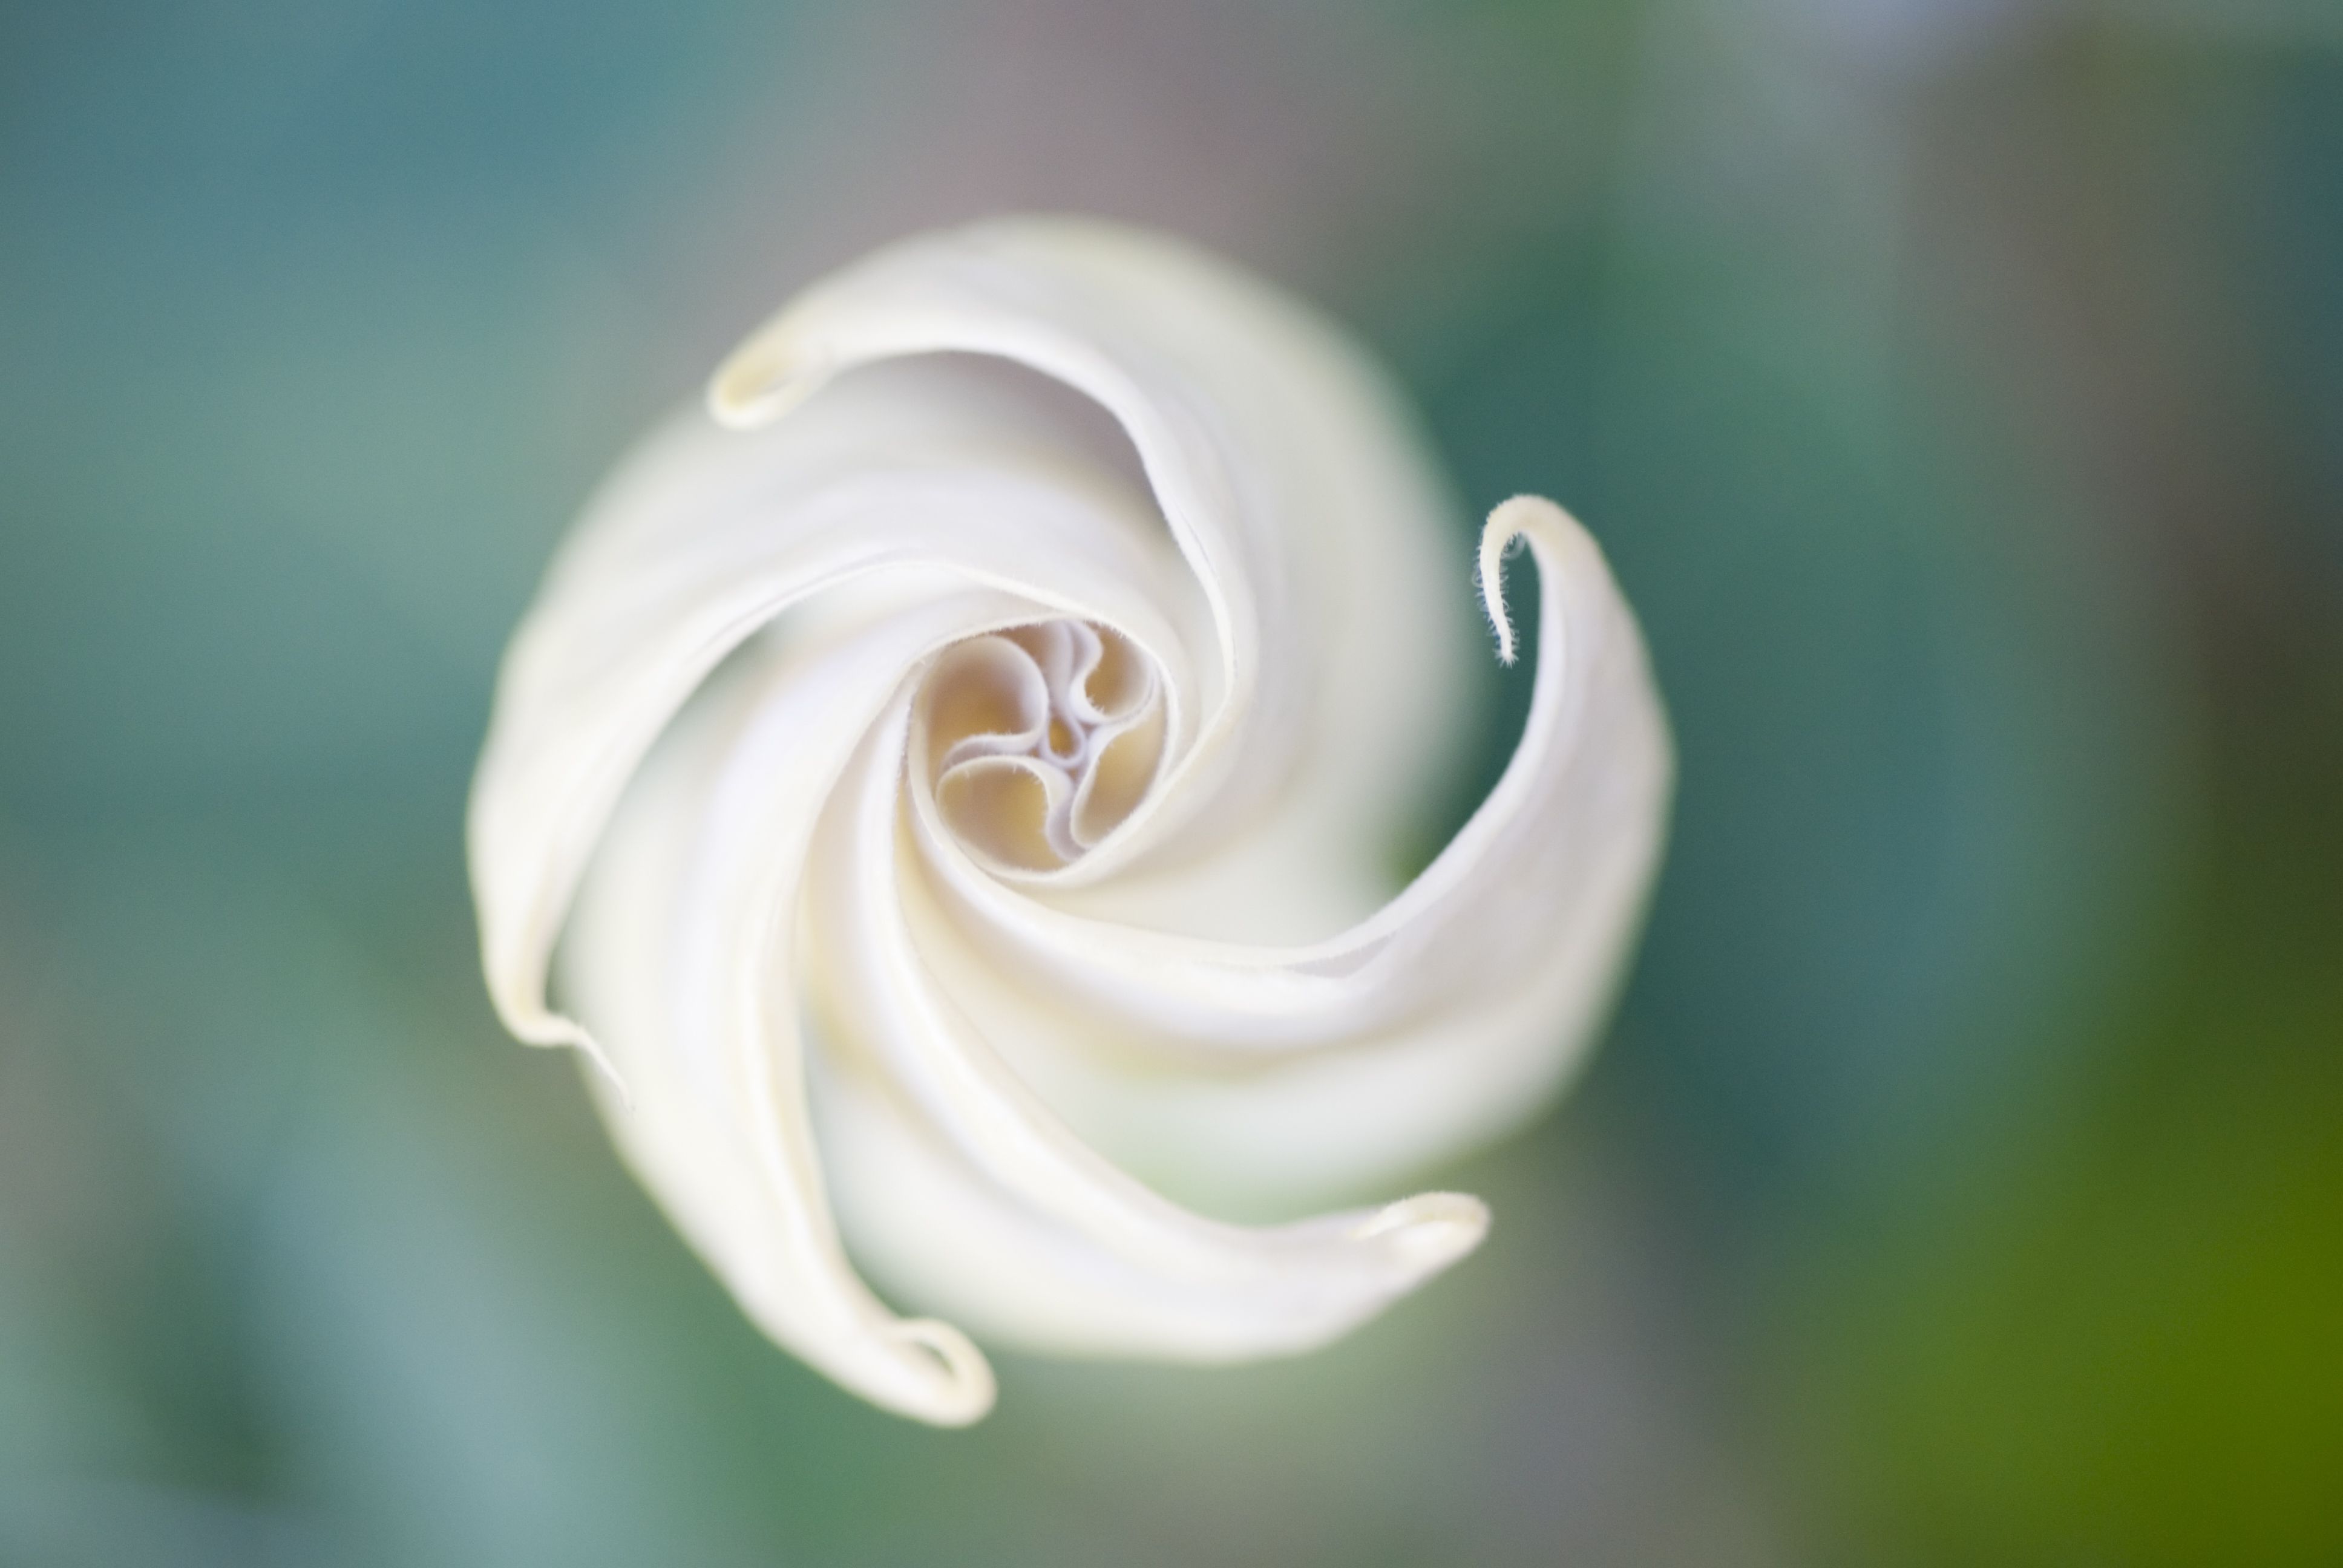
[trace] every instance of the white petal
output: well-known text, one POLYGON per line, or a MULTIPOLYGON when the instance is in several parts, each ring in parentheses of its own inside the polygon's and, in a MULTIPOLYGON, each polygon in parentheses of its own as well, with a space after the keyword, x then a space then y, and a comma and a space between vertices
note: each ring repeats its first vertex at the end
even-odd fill
POLYGON ((882 568, 922 566, 976 581, 1013 579, 1072 595, 1052 605, 1121 627, 1151 651, 1175 687, 1190 682, 1182 640, 1166 616, 1192 615, 1193 592, 1138 502, 944 374, 912 370, 842 387, 786 424, 751 437, 727 433, 689 417, 659 433, 617 474, 583 518, 506 657, 490 734, 473 789, 468 837, 489 990, 508 1029, 531 1043, 593 1045, 581 1030, 545 1004, 547 968, 573 891, 620 790, 659 731, 724 656, 787 608, 882 568))
POLYGON ((1077 1140, 1002 1060, 926 970, 902 912, 900 879, 920 873, 898 859, 909 703, 870 735, 817 841, 809 966, 823 976, 825 1028, 841 1044, 840 1077, 852 1086, 850 1134, 831 1141, 856 1156, 844 1165, 876 1245, 892 1245, 928 1287, 951 1292, 954 1311, 980 1315, 989 1330, 1050 1348, 1225 1361, 1308 1349, 1341 1332, 1478 1243, 1486 1218, 1476 1200, 1444 1194, 1279 1227, 1248 1228, 1214 1223, 1165 1202, 1077 1140), (939 1229, 937 1192, 950 1193, 952 1251, 927 1248, 939 1229))
POLYGON ((1494 1133, 1534 1111, 1568 1071, 1604 1010, 1640 913, 1663 836, 1673 758, 1635 626, 1592 540, 1553 503, 1523 497, 1497 509, 1483 537, 1493 615, 1498 554, 1515 537, 1526 538, 1543 579, 1537 678, 1524 734, 1498 786, 1433 864, 1373 916, 1330 940, 1294 948, 1217 942, 1094 920, 1020 896, 977 870, 914 794, 931 897, 907 899, 922 953, 988 1036, 1102 1146, 1169 1178, 1208 1158, 1221 1186, 1299 1194, 1388 1178, 1494 1133))
POLYGON ((1410 418, 1383 378, 1328 325, 1210 259, 1163 239, 1084 220, 1032 219, 991 224, 890 246, 809 291, 749 338, 716 375, 709 405, 720 418, 748 426, 793 409, 849 366, 945 350, 1000 356, 1063 382, 1101 405, 1125 430, 1211 615, 1211 638, 1195 644, 1203 702, 1202 730, 1131 830, 1051 882, 1096 890, 1091 907, 1197 929, 1328 930, 1372 902, 1373 861, 1447 754, 1471 634, 1464 572, 1448 552, 1450 506, 1410 418), (1250 835, 1286 875, 1246 877, 1246 856, 1200 856, 1250 835))
POLYGON ((990 1369, 954 1328, 897 1319, 854 1275, 830 1208, 833 1188, 854 1251, 907 1293, 1002 1339, 1062 1351, 1221 1361, 1303 1350, 1342 1332, 1476 1245, 1487 1221, 1476 1200, 1442 1193, 1262 1228, 1211 1220, 1161 1197, 1142 1175, 1256 1208, 1403 1174, 1525 1117, 1567 1074, 1606 1003, 1659 852, 1672 763, 1635 625, 1592 542, 1555 507, 1523 498, 1492 516, 1480 560, 1487 607, 1511 658, 1495 571, 1507 541, 1525 537, 1543 581, 1536 690, 1523 742, 1493 796, 1432 867, 1393 897, 1379 869, 1408 809, 1450 749, 1470 619, 1444 498, 1395 399, 1339 336, 1285 300, 1172 243, 1072 220, 1025 220, 907 242, 820 284, 750 338, 716 377, 709 407, 733 432, 688 419, 653 438, 591 508, 509 654, 472 805, 470 846, 491 994, 516 1034, 599 1052, 614 1136, 680 1227, 769 1334, 890 1409, 947 1423, 975 1419, 993 1397, 990 1369), (1015 361, 1111 414, 1143 472, 1053 396, 963 357, 1015 361), (561 986, 587 1030, 548 1005, 547 976, 566 921, 561 986))

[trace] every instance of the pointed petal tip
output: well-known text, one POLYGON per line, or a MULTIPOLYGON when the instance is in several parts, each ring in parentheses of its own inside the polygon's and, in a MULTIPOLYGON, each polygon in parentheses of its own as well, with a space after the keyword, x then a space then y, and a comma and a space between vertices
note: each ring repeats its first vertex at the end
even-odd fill
POLYGON ((1437 1191, 1417 1195, 1391 1204, 1373 1216, 1353 1233, 1360 1240, 1376 1239, 1418 1279, 1426 1278, 1448 1267, 1473 1251, 1485 1237, 1491 1221, 1488 1208, 1480 1199, 1464 1193, 1437 1191))
POLYGON ((634 1102, 630 1089, 599 1043, 577 1021, 557 1014, 548 1014, 529 1028, 514 1027, 513 1033, 525 1044, 546 1049, 572 1048, 589 1064, 595 1075, 618 1107, 631 1111, 634 1102))

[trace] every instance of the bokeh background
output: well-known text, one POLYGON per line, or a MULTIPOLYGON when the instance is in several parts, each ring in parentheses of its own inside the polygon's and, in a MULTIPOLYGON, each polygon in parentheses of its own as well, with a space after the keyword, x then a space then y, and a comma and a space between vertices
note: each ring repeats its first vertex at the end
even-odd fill
MULTIPOLYGON (((0 1, 0 1563, 15 1564, 2331 1564, 2343 1561, 2343 12, 2327 0, 1006 0, 996 3, 560 0, 0 1), (1305 1362, 1212 1373, 1003 1359, 1000 1412, 970 1433, 928 1432, 864 1408, 758 1338, 616 1164, 569 1061, 506 1042, 478 983, 458 824, 499 648, 566 521, 612 457, 797 284, 900 232, 1005 208, 1081 209, 1173 227, 1316 298, 1382 350, 1417 395, 1472 505, 1541 489, 1591 523, 1644 618, 1683 748, 1678 826, 1645 950, 1598 1064, 1537 1132, 1430 1178, 1489 1195, 1499 1226, 1482 1255, 1354 1340, 1305 1362)), ((1458 802, 1492 774, 1524 694, 1491 674, 1483 754, 1459 761, 1458 802)))

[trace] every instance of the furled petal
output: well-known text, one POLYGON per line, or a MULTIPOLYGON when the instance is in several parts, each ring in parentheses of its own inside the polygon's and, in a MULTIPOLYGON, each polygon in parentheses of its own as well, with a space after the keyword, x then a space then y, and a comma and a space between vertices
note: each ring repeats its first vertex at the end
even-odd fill
POLYGON ((975 1420, 992 1400, 990 1371, 956 1328, 898 1319, 860 1282, 843 1244, 900 1292, 991 1336, 1051 1350, 1209 1361, 1299 1352, 1341 1333, 1475 1246, 1487 1221, 1477 1200, 1441 1193, 1265 1227, 1207 1218, 1162 1195, 1175 1190, 1252 1211, 1402 1175, 1527 1116, 1564 1076, 1600 1017, 1658 857, 1670 749, 1634 624, 1592 542, 1550 502, 1517 498, 1492 516, 1480 555, 1485 608, 1512 658, 1498 570, 1508 542, 1525 538, 1543 581, 1535 689, 1526 731, 1496 790, 1432 866, 1394 896, 1382 871, 1408 811, 1449 750, 1470 622, 1444 498, 1396 401, 1338 335, 1289 302, 1173 243, 1087 223, 1026 220, 908 241, 819 284, 747 342, 716 377, 709 410, 656 435, 590 508, 509 654, 472 805, 471 854, 491 996, 516 1034, 595 1053, 614 1136, 651 1190, 766 1332, 867 1398, 938 1423, 975 1420), (558 940, 566 1013, 547 999, 558 940))

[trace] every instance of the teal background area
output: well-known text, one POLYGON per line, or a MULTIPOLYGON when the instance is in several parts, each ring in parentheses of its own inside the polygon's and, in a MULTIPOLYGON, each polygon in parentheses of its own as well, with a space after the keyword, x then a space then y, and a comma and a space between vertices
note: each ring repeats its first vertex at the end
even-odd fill
MULTIPOLYGON (((800 5, 289 0, 204 5, 0 3, 0 1564, 2324 1564, 2343 1556, 2343 11, 2324 0, 1026 0, 800 5), (1027 209, 1091 211, 1189 234, 1323 305, 1397 367, 1473 508, 1542 490, 1590 525, 1644 619, 1682 749, 1676 828, 1644 947, 1610 1037, 1574 1094, 1530 1134, 1425 1177, 1494 1205, 1484 1251, 1349 1342, 1304 1361, 1213 1372, 1000 1358, 1001 1407, 970 1432, 932 1432, 865 1408, 759 1338, 615 1161, 570 1061, 505 1040, 478 983, 460 819, 498 654, 566 523, 610 460, 768 310, 818 272, 916 227, 1027 209)), ((1423 819, 1429 846, 1495 776, 1527 694, 1489 666, 1483 739, 1423 819)))

